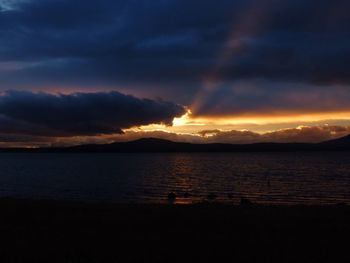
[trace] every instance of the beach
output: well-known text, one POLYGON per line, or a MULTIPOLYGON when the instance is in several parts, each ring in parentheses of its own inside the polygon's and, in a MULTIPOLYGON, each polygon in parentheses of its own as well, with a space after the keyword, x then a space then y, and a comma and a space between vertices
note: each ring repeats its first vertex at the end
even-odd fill
POLYGON ((350 231, 350 208, 343 204, 328 206, 269 206, 247 205, 236 206, 224 204, 168 205, 95 203, 63 201, 0 199, 0 237, 1 241, 0 262, 152 262, 348 262, 349 257, 347 248, 350 231))

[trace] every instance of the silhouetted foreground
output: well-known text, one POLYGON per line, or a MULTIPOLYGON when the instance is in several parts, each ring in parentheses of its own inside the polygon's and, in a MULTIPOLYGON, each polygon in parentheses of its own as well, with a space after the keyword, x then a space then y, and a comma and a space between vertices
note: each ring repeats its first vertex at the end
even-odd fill
POLYGON ((0 262, 94 262, 98 263, 113 262, 251 262, 349 262, 350 209, 346 206, 312 207, 274 207, 214 205, 199 205, 187 206, 88 204, 36 201, 27 201, 1 200, 0 205, 0 223, 1 233, 0 262))
POLYGON ((162 139, 152 138, 145 138, 134 141, 126 142, 120 142, 108 144, 99 144, 83 145, 61 148, 35 148, 0 149, 0 152, 66 152, 70 153, 79 152, 101 152, 105 153, 114 152, 281 152, 304 151, 350 151, 350 135, 341 138, 319 143, 265 143, 243 144, 225 144, 221 143, 201 144, 196 144, 170 141, 162 139))

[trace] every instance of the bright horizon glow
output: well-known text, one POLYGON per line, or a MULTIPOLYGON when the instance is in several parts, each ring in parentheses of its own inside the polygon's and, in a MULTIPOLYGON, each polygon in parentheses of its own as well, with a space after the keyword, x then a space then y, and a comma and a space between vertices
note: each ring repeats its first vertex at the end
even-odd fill
POLYGON ((153 124, 127 130, 140 131, 154 131, 173 132, 179 134, 197 134, 199 131, 216 129, 221 130, 247 130, 259 133, 271 132, 283 129, 294 128, 306 125, 310 126, 317 125, 326 125, 330 123, 345 122, 350 121, 350 112, 333 112, 311 113, 307 114, 303 113, 292 114, 292 113, 268 115, 248 115, 226 116, 194 116, 189 109, 186 114, 178 118, 174 118, 172 127, 161 124, 153 124))
POLYGON ((197 124, 203 125, 208 124, 224 125, 251 124, 255 124, 260 125, 280 123, 308 122, 316 122, 326 120, 350 120, 350 112, 327 112, 323 113, 310 113, 286 114, 262 115, 237 115, 236 117, 230 116, 203 116, 195 117, 189 113, 187 113, 181 117, 174 119, 174 126, 181 126, 197 124))

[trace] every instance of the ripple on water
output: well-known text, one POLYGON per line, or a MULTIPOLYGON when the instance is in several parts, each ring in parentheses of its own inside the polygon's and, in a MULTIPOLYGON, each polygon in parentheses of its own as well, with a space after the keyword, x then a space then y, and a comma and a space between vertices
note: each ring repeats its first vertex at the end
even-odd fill
POLYGON ((215 202, 239 203, 241 197, 245 197, 255 202, 266 204, 330 204, 343 202, 350 203, 350 154, 341 152, 327 153, 198 153, 194 154, 184 153, 162 154, 8 154, 2 153, 0 160, 0 196, 12 197, 92 200, 105 200, 117 202, 167 203, 168 193, 173 192, 177 195, 176 202, 185 204, 204 201, 210 194, 216 195, 215 202))

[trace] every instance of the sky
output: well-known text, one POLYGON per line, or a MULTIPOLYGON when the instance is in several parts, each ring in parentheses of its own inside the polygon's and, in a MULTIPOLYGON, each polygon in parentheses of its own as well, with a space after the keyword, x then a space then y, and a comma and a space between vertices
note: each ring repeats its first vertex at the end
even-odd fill
POLYGON ((125 0, 0 0, 0 147, 40 147, 124 141, 147 137, 155 137, 173 140, 199 143, 216 142, 234 143, 275 142, 318 142, 350 134, 350 15, 350 2, 346 0, 125 0))

